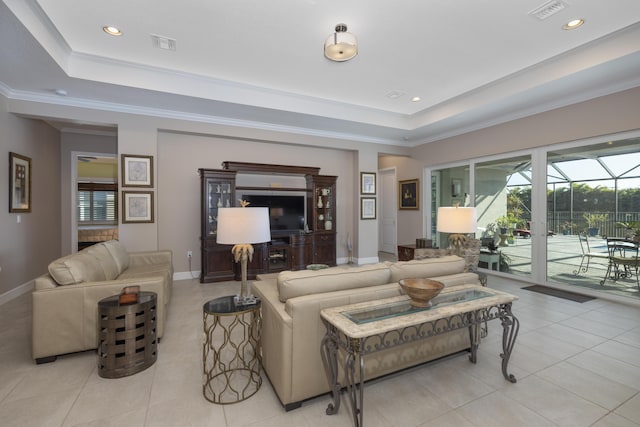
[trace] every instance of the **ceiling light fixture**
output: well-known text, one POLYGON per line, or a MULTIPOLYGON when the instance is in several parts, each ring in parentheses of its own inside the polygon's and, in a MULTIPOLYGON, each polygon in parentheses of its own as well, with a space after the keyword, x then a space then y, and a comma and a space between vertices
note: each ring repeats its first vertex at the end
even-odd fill
POLYGON ((356 56, 358 52, 357 47, 357 40, 355 36, 347 31, 347 27, 346 24, 341 23, 336 25, 335 29, 335 33, 331 34, 326 40, 324 46, 324 51, 325 57, 333 61, 342 62, 349 60, 356 56))
POLYGON ((566 23, 563 27, 564 30, 570 30, 575 29, 583 25, 585 21, 582 19, 575 19, 566 23))
POLYGON ((112 26, 104 26, 103 29, 104 32, 110 35, 115 36, 120 36, 123 34, 121 30, 119 28, 112 26))
POLYGON ((411 101, 414 102, 419 102, 421 101, 421 97, 417 96, 415 96, 411 98, 411 101))

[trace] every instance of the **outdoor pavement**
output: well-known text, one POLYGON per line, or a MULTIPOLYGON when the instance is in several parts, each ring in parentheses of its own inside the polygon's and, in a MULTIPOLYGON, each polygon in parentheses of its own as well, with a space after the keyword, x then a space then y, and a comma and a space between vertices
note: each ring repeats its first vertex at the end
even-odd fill
MULTIPOLYGON (((600 281, 604 278, 607 268, 607 260, 592 258, 587 271, 574 274, 581 262, 582 252, 579 240, 577 235, 556 235, 547 237, 547 279, 551 282, 555 282, 602 291, 616 295, 640 299, 640 295, 635 276, 615 281, 609 279, 601 286, 600 281)), ((511 258, 510 267, 510 272, 519 276, 531 276, 531 258, 532 250, 530 238, 516 238, 513 244, 499 249, 511 258)), ((591 252, 600 252, 607 253, 606 241, 598 236, 589 240, 591 252)))

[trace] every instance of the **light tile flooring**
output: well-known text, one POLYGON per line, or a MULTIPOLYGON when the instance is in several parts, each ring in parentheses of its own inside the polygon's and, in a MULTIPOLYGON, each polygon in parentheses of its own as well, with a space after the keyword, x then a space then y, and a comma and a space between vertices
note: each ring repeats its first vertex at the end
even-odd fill
MULTIPOLYGON (((516 294, 521 298, 514 303, 514 313, 522 324, 510 365, 519 382, 512 384, 503 379, 500 369, 501 328, 497 320, 489 324, 489 336, 480 346, 478 363, 474 365, 462 354, 368 383, 365 392, 365 425, 372 426, 640 426, 640 308, 595 299, 582 304, 526 291, 513 281, 490 277, 489 286, 516 294)), ((266 377, 259 392, 245 402, 222 406, 209 403, 202 397, 201 379, 202 303, 215 297, 235 293, 237 283, 199 284, 197 280, 176 281, 165 336, 159 345, 159 360, 146 371, 121 379, 102 379, 97 375, 94 351, 60 357, 56 362, 38 366, 30 359, 30 295, 25 295, 0 306, 0 426, 291 426, 350 426, 351 420, 345 399, 338 415, 325 416, 328 396, 321 396, 288 413, 282 409, 266 377)))

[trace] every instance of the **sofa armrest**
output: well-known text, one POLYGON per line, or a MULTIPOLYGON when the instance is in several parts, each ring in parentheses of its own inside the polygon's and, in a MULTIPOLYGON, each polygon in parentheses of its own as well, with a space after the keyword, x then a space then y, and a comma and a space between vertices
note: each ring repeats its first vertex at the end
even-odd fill
POLYGON ((254 295, 261 299, 262 325, 261 339, 262 353, 262 364, 281 401, 286 403, 291 402, 292 377, 291 373, 293 338, 293 322, 291 316, 284 310, 284 303, 279 302, 276 279, 253 281, 252 288, 254 295))
POLYGON ((129 257, 129 263, 133 266, 153 264, 170 263, 168 264, 172 265, 172 251, 168 250, 161 250, 159 251, 152 251, 132 252, 128 253, 129 257))
POLYGON ((157 308, 157 337, 163 336, 166 309, 163 287, 164 281, 163 276, 151 276, 143 278, 127 279, 83 283, 36 290, 32 292, 33 310, 32 335, 32 354, 34 359, 72 352, 97 348, 97 332, 98 310, 97 304, 100 300, 110 296, 119 294, 124 286, 139 285, 142 291, 154 292, 158 295, 157 308))

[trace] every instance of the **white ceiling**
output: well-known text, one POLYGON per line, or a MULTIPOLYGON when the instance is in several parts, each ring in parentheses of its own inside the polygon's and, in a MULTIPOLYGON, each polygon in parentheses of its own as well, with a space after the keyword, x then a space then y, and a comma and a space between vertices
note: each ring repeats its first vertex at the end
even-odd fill
POLYGON ((528 14, 545 0, 322 0, 214 0, 150 1, 3 0, 0 10, 0 91, 10 98, 28 99, 130 112, 132 106, 149 114, 378 142, 416 145, 640 85, 640 0, 563 0, 564 9, 542 21, 528 14), (359 40, 359 55, 345 63, 330 62, 323 55, 323 41, 341 21, 359 40), (152 34, 176 39, 176 51, 159 50, 152 45, 152 34), (563 24, 576 17, 586 20, 581 29, 563 31, 563 24), (120 37, 107 36, 101 29, 104 25, 117 25, 125 34, 120 37), (65 89, 67 97, 55 96, 54 89, 65 89), (387 96, 394 91, 402 95, 394 99, 387 96), (421 96, 422 102, 411 102, 412 96, 421 96))

